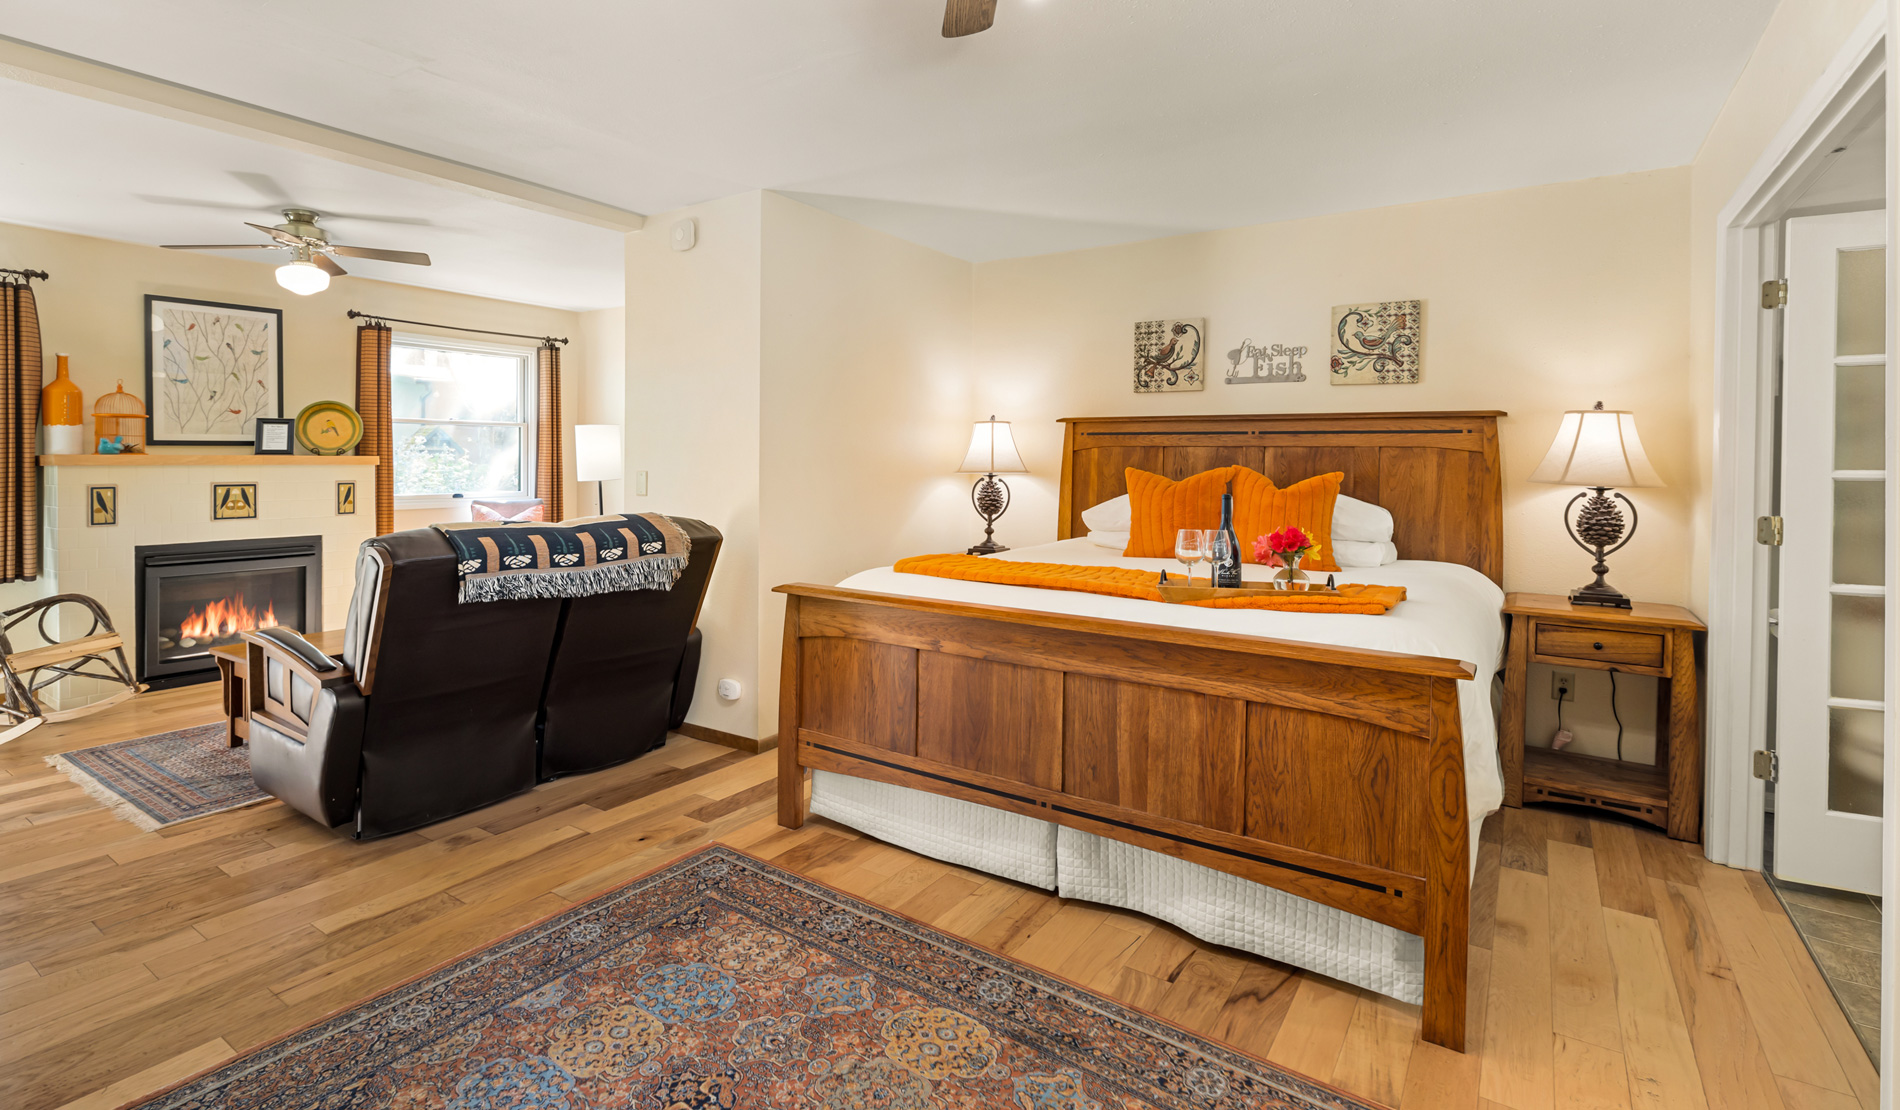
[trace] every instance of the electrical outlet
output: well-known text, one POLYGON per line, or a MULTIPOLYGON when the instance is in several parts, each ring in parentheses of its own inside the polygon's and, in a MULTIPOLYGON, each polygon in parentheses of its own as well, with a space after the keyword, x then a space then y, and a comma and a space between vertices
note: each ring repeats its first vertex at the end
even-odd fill
POLYGON ((1551 699, 1561 701, 1574 700, 1575 678, 1574 673, 1566 672, 1553 672, 1551 676, 1552 680, 1551 699))

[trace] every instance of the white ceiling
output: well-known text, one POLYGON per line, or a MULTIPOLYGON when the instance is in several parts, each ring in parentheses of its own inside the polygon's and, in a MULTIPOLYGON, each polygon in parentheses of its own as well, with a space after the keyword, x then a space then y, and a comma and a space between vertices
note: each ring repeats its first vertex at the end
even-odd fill
MULTIPOLYGON (((266 241, 242 221, 275 225, 287 205, 314 208, 335 243, 427 252, 434 263, 428 268, 356 259, 337 259, 352 275, 574 310, 618 306, 623 302, 624 242, 621 234, 460 192, 27 84, 0 80, 0 116, 9 120, 0 152, 0 220, 136 243, 241 243, 266 241)), ((275 267, 287 260, 280 251, 232 251, 224 256, 275 267)))
MULTIPOLYGON (((1692 159, 1774 7, 1775 0, 1179 0, 1001 0, 993 30, 954 42, 940 38, 941 0, 635 0, 525 4, 495 0, 336 0, 320 5, 284 0, 60 0, 0 0, 0 25, 15 37, 650 214, 752 188, 773 188, 970 259, 1025 254, 1684 164, 1692 159)), ((356 200, 349 205, 396 212, 395 201, 356 200)))

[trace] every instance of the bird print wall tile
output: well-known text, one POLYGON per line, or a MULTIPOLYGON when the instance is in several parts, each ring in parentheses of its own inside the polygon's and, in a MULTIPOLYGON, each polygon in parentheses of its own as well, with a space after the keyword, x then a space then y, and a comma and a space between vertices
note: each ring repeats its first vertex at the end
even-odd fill
POLYGON ((1141 321, 1134 324, 1134 390, 1137 394, 1182 391, 1199 391, 1205 389, 1205 318, 1195 319, 1141 321))
POLYGON ((1422 300, 1408 300, 1339 306, 1333 308, 1332 347, 1329 376, 1333 385, 1417 384, 1420 380, 1422 357, 1422 300))

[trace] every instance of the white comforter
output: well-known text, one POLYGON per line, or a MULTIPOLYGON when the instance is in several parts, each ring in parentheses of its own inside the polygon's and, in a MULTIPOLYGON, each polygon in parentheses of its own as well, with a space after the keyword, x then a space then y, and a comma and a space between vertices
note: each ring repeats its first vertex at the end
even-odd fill
MULTIPOLYGON (((1473 664, 1478 677, 1460 684, 1460 710, 1465 743, 1468 808, 1473 825, 1500 806, 1503 786, 1496 759, 1496 726, 1490 690, 1503 647, 1502 590, 1481 573, 1459 564, 1404 560, 1376 568, 1356 568, 1334 573, 1338 582, 1404 586, 1408 600, 1381 616, 1210 609, 1055 590, 963 581, 897 572, 888 567, 861 572, 839 584, 844 587, 877 592, 1245 634, 1305 642, 1451 658, 1473 664)), ((1079 538, 1007 552, 992 557, 1029 562, 1129 567, 1182 573, 1183 566, 1174 560, 1129 558, 1079 538)), ((1242 569, 1246 580, 1266 580, 1270 568, 1248 565, 1242 569)))

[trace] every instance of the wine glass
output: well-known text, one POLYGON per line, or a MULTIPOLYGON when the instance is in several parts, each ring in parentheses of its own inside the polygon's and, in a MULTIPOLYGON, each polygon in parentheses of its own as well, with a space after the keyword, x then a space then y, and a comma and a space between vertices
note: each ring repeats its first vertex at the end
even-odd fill
POLYGON ((1233 538, 1223 531, 1211 531, 1207 534, 1206 555, 1210 562, 1210 584, 1218 585, 1218 568, 1225 565, 1229 558, 1235 554, 1233 538))
POLYGON ((1207 559, 1207 533, 1203 529, 1184 528, 1178 530, 1175 552, 1178 561, 1182 562, 1188 569, 1188 584, 1192 585, 1194 564, 1207 559))

